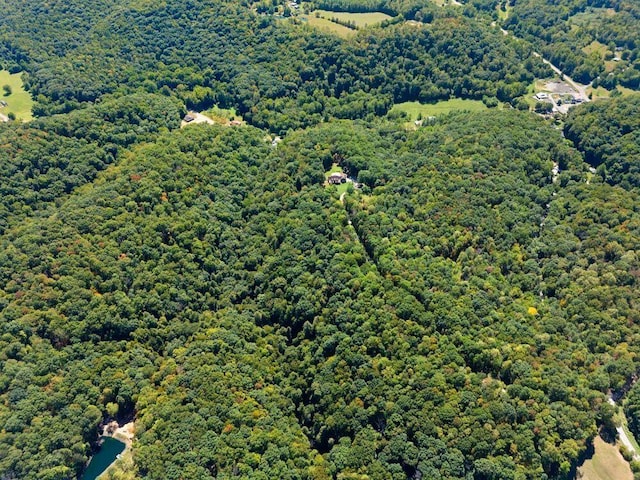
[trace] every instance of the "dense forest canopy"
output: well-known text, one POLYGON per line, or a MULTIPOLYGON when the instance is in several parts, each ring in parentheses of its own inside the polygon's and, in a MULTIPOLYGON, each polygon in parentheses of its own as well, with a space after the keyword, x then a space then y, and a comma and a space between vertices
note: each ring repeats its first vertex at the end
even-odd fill
POLYGON ((576 146, 584 152, 586 161, 598 169, 600 174, 607 182, 620 185, 628 189, 640 187, 640 95, 636 95, 590 105, 572 112, 567 119, 564 130, 567 138, 573 140, 576 146))
POLYGON ((607 388, 621 386, 636 367, 636 284, 638 219, 637 194, 602 184, 584 185, 580 155, 528 114, 496 113, 451 116, 443 123, 409 134, 392 127, 337 123, 292 135, 274 152, 259 130, 191 127, 125 153, 117 166, 99 175, 92 188, 73 193, 51 216, 24 221, 4 234, 2 267, 3 345, 2 469, 22 478, 68 478, 82 469, 97 426, 110 404, 138 414, 137 467, 142 478, 206 478, 239 475, 249 478, 327 478, 352 471, 375 478, 405 478, 419 471, 430 478, 531 478, 563 476, 594 435, 607 388), (339 157, 369 185, 370 193, 348 195, 346 211, 331 190, 322 187, 324 165, 339 157), (552 182, 552 162, 561 161, 564 171, 558 184, 552 182), (38 454, 43 436, 49 438, 46 458, 38 454), (584 217, 592 208, 601 211, 598 217, 584 217))
MULTIPOLYGON (((384 25, 363 29, 347 39, 259 12, 256 3, 218 0, 19 1, 2 0, 0 62, 7 70, 20 71, 36 102, 32 123, 0 123, 0 475, 1 479, 66 480, 81 478, 104 422, 136 420, 131 462, 106 474, 113 480, 247 479, 496 480, 569 479, 601 428, 612 429, 614 409, 605 401, 608 391, 625 391, 640 366, 640 193, 638 189, 638 94, 573 108, 561 131, 545 119, 508 107, 551 71, 532 53, 542 40, 525 25, 527 1, 513 5, 512 27, 526 39, 503 34, 489 23, 499 4, 479 2, 443 8, 421 1, 345 2, 330 0, 315 6, 353 12, 385 11, 398 17, 384 25), (454 97, 483 100, 491 108, 480 113, 454 112, 412 122, 389 112, 396 102, 431 102, 454 97), (248 125, 180 125, 187 110, 214 107, 233 108, 248 125), (350 182, 336 187, 325 184, 326 175, 336 168, 348 173, 350 182)), ((632 430, 638 432, 637 386, 626 409, 632 430)), ((569 12, 573 16, 586 10, 579 1, 569 12)), ((624 3, 589 7, 632 8, 624 3)))
MULTIPOLYGON (((400 24, 362 35, 349 41, 311 30, 307 27, 279 22, 268 16, 258 16, 235 2, 192 0, 140 6, 100 7, 100 2, 86 11, 77 6, 78 12, 93 18, 94 23, 78 22, 73 40, 67 39, 64 50, 57 50, 42 33, 56 16, 67 17, 69 5, 46 9, 34 8, 35 21, 27 16, 8 15, 4 20, 6 64, 29 71, 28 82, 38 101, 36 112, 40 114, 69 111, 84 102, 93 102, 105 94, 126 93, 139 89, 176 96, 192 108, 202 109, 212 105, 231 106, 257 126, 279 131, 313 125, 329 117, 354 118, 385 114, 394 103, 410 100, 433 101, 453 96, 471 98, 496 97, 505 102, 524 94, 534 77, 547 70, 539 59, 532 58, 529 48, 472 19, 441 14, 429 28, 419 29, 400 24), (44 26, 38 21, 45 16, 44 26)), ((24 2, 7 2, 9 7, 22 12, 24 2)))

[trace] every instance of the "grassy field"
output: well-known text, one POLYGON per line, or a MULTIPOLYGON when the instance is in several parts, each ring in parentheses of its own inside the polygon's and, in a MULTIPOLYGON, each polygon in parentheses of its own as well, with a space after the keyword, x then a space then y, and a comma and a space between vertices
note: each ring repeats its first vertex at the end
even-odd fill
POLYGON ((0 70, 0 87, 10 85, 12 94, 5 96, 4 91, 0 89, 0 100, 7 102, 8 106, 4 107, 0 107, 0 113, 7 115, 11 113, 15 114, 16 118, 20 120, 27 121, 33 119, 32 112, 33 101, 30 94, 24 90, 20 73, 12 74, 5 70, 0 70))
POLYGON ((572 26, 576 26, 581 27, 588 24, 592 23, 600 18, 614 16, 616 13, 614 9, 602 8, 590 8, 584 12, 578 13, 569 18, 568 20, 572 26))
MULTIPOLYGON (((605 98, 609 98, 611 92, 603 87, 599 87, 595 89, 592 86, 587 89, 588 94, 592 94, 592 100, 595 100, 605 98)), ((621 92, 622 96, 632 95, 638 92, 631 89, 617 85, 616 89, 621 92)))
POLYGON ((314 13, 309 15, 301 15, 297 18, 307 23, 311 26, 320 30, 331 33, 343 38, 347 38, 355 35, 356 31, 323 18, 315 17, 314 13))
POLYGON ((638 92, 629 88, 618 85, 616 88, 621 92, 622 96, 632 95, 638 92))
POLYGON ((411 120, 416 120, 419 114, 424 118, 431 116, 438 116, 456 110, 481 111, 487 109, 482 101, 455 98, 445 101, 438 102, 434 104, 422 104, 418 102, 407 102, 395 105, 392 110, 398 110, 406 112, 410 116, 411 120))
POLYGON ((201 113, 215 121, 216 123, 225 124, 230 121, 233 120, 243 121, 242 116, 238 115, 235 109, 223 109, 215 106, 201 113))
POLYGON ((633 480, 633 475, 628 462, 626 462, 620 453, 617 446, 609 444, 603 441, 601 437, 597 436, 594 440, 594 444, 595 452, 592 458, 586 460, 578 469, 578 473, 577 478, 584 480, 633 480))
POLYGON ((325 172, 325 179, 327 179, 331 174, 336 173, 342 173, 343 171, 343 169, 336 163, 334 163, 329 171, 325 172))
POLYGON ((316 10, 309 15, 315 16, 317 12, 322 18, 330 20, 330 19, 335 18, 341 21, 350 22, 354 22, 358 28, 375 25, 392 18, 392 17, 386 14, 379 12, 358 13, 338 12, 322 10, 316 10))
POLYGON ((595 88, 591 87, 590 86, 587 90, 587 95, 591 94, 592 101, 593 100, 595 100, 605 98, 609 98, 610 94, 610 92, 606 89, 602 87, 595 88))
POLYGON ((583 52, 588 55, 594 53, 598 54, 603 61, 605 68, 605 72, 610 72, 614 70, 618 66, 620 62, 613 61, 612 59, 608 60, 605 60, 605 57, 609 51, 609 47, 595 40, 588 45, 582 48, 583 52))
POLYGON ((603 62, 605 67, 605 72, 608 73, 613 71, 620 63, 612 60, 608 60, 603 62))
POLYGON ((432 0, 432 2, 440 7, 445 7, 450 5, 454 5, 456 3, 454 3, 450 0, 432 0))
POLYGON ((508 19, 509 14, 512 7, 509 5, 509 1, 507 0, 503 3, 499 3, 496 7, 498 14, 499 19, 504 21, 508 19))
POLYGON ((545 82, 539 79, 535 79, 527 88, 527 93, 523 97, 528 104, 531 110, 535 107, 536 100, 533 97, 534 94, 542 89, 545 82))
POLYGON ((588 55, 596 51, 600 56, 603 59, 608 50, 607 46, 595 40, 588 45, 582 48, 582 51, 588 55))
POLYGON ((337 193, 341 195, 342 193, 347 192, 348 189, 350 185, 353 185, 351 183, 347 182, 348 183, 344 183, 337 185, 333 186, 336 188, 337 193))

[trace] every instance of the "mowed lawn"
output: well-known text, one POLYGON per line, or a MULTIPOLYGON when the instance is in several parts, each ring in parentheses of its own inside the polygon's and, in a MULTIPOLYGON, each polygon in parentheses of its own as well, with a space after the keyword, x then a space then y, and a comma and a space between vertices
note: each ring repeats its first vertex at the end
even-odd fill
POLYGON ((335 18, 340 21, 349 22, 354 22, 357 28, 361 28, 379 24, 386 20, 393 18, 385 13, 379 12, 355 13, 329 11, 325 10, 317 10, 311 13, 313 17, 317 11, 322 18, 329 19, 335 18))
POLYGON ((221 108, 217 106, 214 106, 208 110, 201 112, 204 115, 214 120, 216 123, 225 124, 232 120, 244 121, 243 120, 242 116, 238 115, 234 108, 226 109, 221 108))
MULTIPOLYGON (((343 168, 337 165, 338 164, 333 164, 331 169, 325 173, 325 181, 327 181, 329 176, 333 173, 343 173, 343 168)), ((339 195, 347 191, 350 184, 350 182, 346 182, 338 185, 330 185, 336 189, 339 195)))
POLYGON ((33 101, 30 94, 24 90, 23 83, 21 77, 21 73, 11 74, 5 70, 0 70, 0 100, 4 101, 9 105, 5 107, 0 107, 0 113, 7 115, 13 112, 18 120, 27 121, 33 119, 32 112, 33 101), (6 97, 4 90, 1 89, 5 85, 10 85, 12 93, 6 97))
POLYGON ((326 19, 316 17, 314 13, 307 15, 300 15, 298 18, 315 28, 337 35, 342 38, 347 38, 356 34, 356 30, 354 30, 326 19))
POLYGON ((467 110, 472 112, 486 110, 487 108, 482 101, 476 100, 462 99, 457 98, 439 102, 432 104, 424 104, 417 102, 406 102, 395 105, 391 111, 404 111, 410 116, 411 120, 416 120, 420 114, 425 118, 431 116, 436 117, 455 110, 467 110))
POLYGON ((619 451, 617 446, 606 443, 600 436, 596 436, 594 443, 595 452, 592 458, 585 461, 577 470, 582 475, 577 477, 583 480, 633 480, 633 475, 628 462, 624 460, 619 451))
MULTIPOLYGON (((609 98, 611 92, 603 87, 601 86, 595 89, 592 87, 587 87, 587 92, 592 94, 593 100, 604 98, 609 98)), ((637 92, 631 89, 619 85, 615 88, 621 93, 621 96, 626 96, 636 94, 637 92)))

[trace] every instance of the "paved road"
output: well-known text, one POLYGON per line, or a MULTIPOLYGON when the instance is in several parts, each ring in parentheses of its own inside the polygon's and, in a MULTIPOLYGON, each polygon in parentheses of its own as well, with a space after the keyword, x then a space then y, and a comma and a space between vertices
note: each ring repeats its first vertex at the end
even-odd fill
MULTIPOLYGON (((616 430, 620 439, 620 440, 627 450, 633 453, 633 457, 636 461, 640 460, 640 455, 634 447, 624 429, 620 426, 615 428, 616 430)), ((616 402, 609 396, 608 401, 611 405, 616 406, 616 402)))
MULTIPOLYGON (((563 72, 559 68, 543 57, 539 53, 534 51, 533 54, 535 56, 542 59, 545 64, 549 65, 552 70, 563 78, 568 84, 574 88, 574 89, 585 102, 591 101, 586 91, 588 85, 583 85, 576 82, 563 72)), ((506 36, 511 33, 506 30, 500 27, 500 31, 506 36)), ((496 23, 492 21, 492 26, 496 26, 496 23)))
POLYGON ((563 77, 564 81, 573 87, 578 93, 585 103, 590 101, 587 92, 586 94, 586 89, 588 86, 580 84, 571 79, 568 75, 564 74, 557 66, 553 65, 550 61, 545 59, 537 52, 533 52, 533 55, 542 59, 544 63, 550 66, 552 70, 563 77))

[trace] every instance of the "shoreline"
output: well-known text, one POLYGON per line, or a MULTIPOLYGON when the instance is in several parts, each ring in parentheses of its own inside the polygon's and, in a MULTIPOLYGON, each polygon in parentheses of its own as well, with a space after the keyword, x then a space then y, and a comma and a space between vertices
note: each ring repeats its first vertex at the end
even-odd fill
POLYGON ((120 460, 131 451, 132 444, 135 437, 135 426, 134 421, 129 422, 120 426, 115 420, 103 426, 103 432, 100 438, 112 438, 121 442, 125 445, 124 449, 115 459, 97 478, 100 479, 117 465, 120 460))

